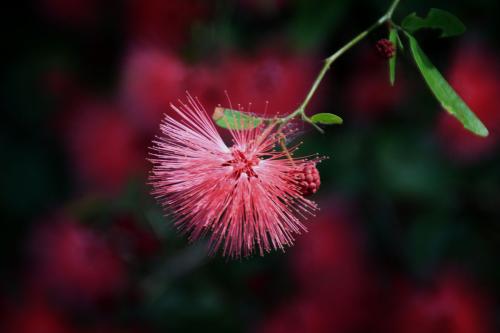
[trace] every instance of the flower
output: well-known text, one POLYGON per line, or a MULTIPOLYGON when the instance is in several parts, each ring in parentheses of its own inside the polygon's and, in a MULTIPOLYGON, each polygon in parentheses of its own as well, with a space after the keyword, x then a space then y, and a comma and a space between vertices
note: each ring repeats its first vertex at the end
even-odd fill
POLYGON ((414 288, 407 290, 404 285, 395 310, 395 314, 391 315, 393 328, 388 332, 423 333, 443 332, 450 333, 487 333, 492 332, 493 319, 490 311, 489 300, 472 284, 466 279, 455 273, 448 272, 439 276, 430 288, 414 288))
POLYGON ((377 313, 381 306, 375 299, 379 289, 376 280, 377 274, 369 266, 363 235, 358 227, 356 218, 349 207, 350 203, 338 198, 331 198, 325 202, 328 209, 322 211, 315 220, 308 233, 298 241, 290 257, 291 274, 297 282, 295 291, 299 299, 308 299, 318 305, 320 315, 325 318, 328 332, 361 332, 372 325, 372 314, 377 313))
POLYGON ((147 132, 155 130, 158 122, 162 119, 163 113, 167 112, 170 101, 184 92, 187 73, 187 68, 181 59, 171 52, 165 51, 150 47, 145 48, 135 48, 129 52, 125 59, 122 77, 120 87, 120 99, 124 109, 137 125, 147 132))
MULTIPOLYGON (((253 110, 263 110, 267 117, 288 112, 297 108, 313 82, 316 72, 313 59, 310 55, 290 55, 284 51, 263 49, 257 50, 255 55, 248 56, 232 53, 221 58, 201 62, 195 65, 189 65, 180 57, 172 52, 153 47, 144 47, 136 46, 127 54, 123 67, 119 93, 121 102, 128 115, 148 134, 155 128, 165 112, 175 117, 175 112, 170 112, 169 103, 187 90, 196 91, 199 99, 209 110, 227 101, 225 90, 230 94, 232 104, 236 106, 240 104, 253 110), (274 112, 268 110, 268 103, 274 112), (241 80, 242 76, 248 79, 241 80), (248 101, 252 102, 250 107, 248 101)), ((311 103, 321 103, 321 87, 317 96, 311 103)))
POLYGON ((395 46, 390 40, 386 39, 380 39, 376 44, 376 49, 379 55, 384 59, 389 59, 395 56, 395 52, 396 52, 395 46))
POLYGON ((91 100, 83 102, 77 106, 74 112, 65 122, 64 133, 68 154, 83 184, 95 190, 107 193, 115 193, 121 190, 130 177, 143 174, 143 168, 145 164, 142 139, 130 120, 118 110, 112 103, 91 100))
MULTIPOLYGON (((285 50, 276 48, 270 49, 264 48, 256 50, 253 55, 244 55, 232 53, 216 60, 205 61, 187 69, 184 90, 189 86, 189 90, 196 91, 198 98, 208 110, 228 100, 223 91, 228 90, 232 105, 241 105, 253 112, 265 113, 267 117, 285 113, 295 109, 299 106, 314 80, 316 73, 313 57, 308 54, 294 54, 285 50)), ((321 104, 322 88, 321 86, 315 99, 311 102, 317 105, 321 104)), ((169 97, 174 92, 174 88, 169 88, 169 97)))
POLYGON ((2 314, 2 322, 0 322, 0 331, 7 333, 68 333, 75 332, 75 328, 67 320, 58 308, 50 304, 47 300, 40 296, 27 293, 29 295, 18 295, 16 301, 12 300, 8 303, 8 306, 2 314))
MULTIPOLYGON (((299 55, 277 49, 262 49, 252 56, 231 56, 224 63, 219 72, 225 85, 230 93, 232 104, 246 105, 246 102, 251 101, 253 110, 266 110, 267 115, 283 114, 295 109, 299 106, 314 80, 317 70, 313 57, 307 54, 299 55), (267 110, 267 103, 274 111, 267 110), (240 78, 248 78, 243 80, 240 78)), ((322 88, 321 86, 312 103, 321 103, 322 88)))
POLYGON ((301 285, 309 289, 323 288, 321 294, 325 293, 325 288, 330 289, 334 288, 335 293, 338 297, 341 292, 346 292, 347 286, 359 282, 359 286, 366 282, 363 278, 365 274, 363 251, 363 245, 360 232, 355 226, 355 221, 349 213, 340 208, 339 199, 331 199, 327 201, 329 209, 319 214, 309 232, 298 243, 293 252, 291 262, 293 274, 301 285), (341 291, 335 288, 342 284, 341 291), (316 282, 311 284, 311 279, 316 282), (337 281, 332 285, 331 281, 337 281))
POLYGON ((64 300, 86 304, 110 299, 122 291, 125 285, 125 267, 115 250, 106 239, 102 237, 93 230, 77 223, 72 218, 62 215, 53 217, 54 223, 44 224, 36 229, 30 244, 35 264, 33 278, 36 285, 41 286, 58 296, 62 296, 64 300))
POLYGON ((174 213, 176 224, 181 231, 190 234, 190 239, 194 240, 210 232, 209 245, 213 253, 221 247, 225 256, 236 257, 251 255, 255 249, 262 255, 272 249, 283 249, 294 242, 294 235, 307 230, 300 220, 313 214, 317 207, 315 203, 303 197, 291 172, 296 167, 309 162, 304 158, 287 158, 287 152, 273 150, 282 137, 274 124, 245 130, 230 130, 234 143, 230 148, 226 145, 203 107, 198 101, 188 95, 188 103, 170 107, 183 119, 179 122, 167 114, 161 126, 162 136, 153 141, 152 156, 153 168, 151 178, 153 194, 165 208, 170 208, 174 213))
POLYGON ((307 196, 316 193, 321 183, 320 180, 320 175, 314 163, 310 163, 296 169, 292 172, 294 177, 299 183, 299 187, 301 195, 307 196))
POLYGON ((193 27, 207 20, 211 13, 211 7, 207 1, 199 0, 132 0, 127 3, 127 21, 131 36, 134 41, 141 43, 154 44, 171 48, 178 48, 185 44, 190 38, 193 27))

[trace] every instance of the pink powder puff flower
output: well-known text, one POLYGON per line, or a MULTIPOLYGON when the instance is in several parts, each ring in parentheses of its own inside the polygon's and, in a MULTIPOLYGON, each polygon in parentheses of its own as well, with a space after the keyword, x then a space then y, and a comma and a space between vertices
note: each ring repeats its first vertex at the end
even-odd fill
MULTIPOLYGON (((198 100, 188 96, 188 102, 171 108, 183 119, 178 121, 167 115, 160 127, 162 135, 153 141, 152 156, 153 169, 150 177, 154 195, 164 208, 169 208, 173 213, 176 226, 183 232, 190 234, 189 240, 195 240, 209 233, 209 246, 212 253, 221 248, 224 256, 235 258, 252 254, 256 250, 261 255, 273 249, 282 249, 293 244, 295 235, 307 230, 300 220, 313 215, 318 205, 302 196, 292 171, 308 162, 305 158, 288 158, 286 152, 275 150, 280 141, 280 134, 275 124, 244 130, 230 130, 234 145, 228 147, 221 137, 205 110, 198 100)), ((295 146, 288 151, 293 153, 295 146)))

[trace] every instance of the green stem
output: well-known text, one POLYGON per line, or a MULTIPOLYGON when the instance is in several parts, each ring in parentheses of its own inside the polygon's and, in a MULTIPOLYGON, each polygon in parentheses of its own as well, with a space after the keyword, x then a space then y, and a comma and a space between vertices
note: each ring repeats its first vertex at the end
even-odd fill
POLYGON ((307 106, 314 95, 322 80, 328 70, 335 61, 374 30, 385 23, 390 22, 393 14, 400 0, 393 0, 387 12, 368 28, 359 34, 329 57, 325 59, 323 67, 319 73, 304 100, 296 110, 287 116, 279 119, 280 124, 285 124, 289 121, 299 116, 300 116, 302 120, 311 124, 321 132, 324 132, 321 128, 311 121, 309 117, 305 113, 306 106, 307 106))
POLYGON ((390 20, 392 17, 394 12, 400 1, 401 0, 394 0, 386 14, 388 20, 390 20))

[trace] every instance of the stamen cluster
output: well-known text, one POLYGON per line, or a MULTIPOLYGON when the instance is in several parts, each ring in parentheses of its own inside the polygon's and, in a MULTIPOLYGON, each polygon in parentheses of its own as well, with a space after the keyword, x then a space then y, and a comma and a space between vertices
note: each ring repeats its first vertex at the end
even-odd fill
POLYGON ((166 116, 161 125, 162 134, 153 143, 151 160, 153 167, 150 177, 153 193, 164 208, 171 212, 176 226, 193 240, 207 235, 212 252, 222 248, 223 255, 234 257, 247 256, 256 251, 261 255, 273 249, 282 249, 293 244, 295 235, 307 230, 303 221, 317 210, 316 203, 304 198, 305 194, 314 193, 319 185, 319 174, 310 159, 292 157, 296 147, 277 149, 283 142, 283 134, 277 123, 264 124, 255 128, 236 130, 230 128, 233 144, 228 146, 221 137, 212 120, 197 100, 188 95, 188 103, 177 106, 171 105, 181 120, 166 116), (295 176, 301 174, 302 181, 298 181, 295 176))
POLYGON ((311 162, 299 167, 293 171, 293 176, 299 189, 300 193, 304 196, 308 196, 313 194, 317 192, 321 183, 319 171, 318 171, 314 162, 311 162))

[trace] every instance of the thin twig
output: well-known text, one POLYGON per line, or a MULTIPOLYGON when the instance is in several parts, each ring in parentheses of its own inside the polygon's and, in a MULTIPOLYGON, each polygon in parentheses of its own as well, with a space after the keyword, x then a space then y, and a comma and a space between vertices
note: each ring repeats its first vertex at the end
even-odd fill
POLYGON ((306 97, 299 107, 293 112, 287 116, 280 118, 278 118, 280 123, 284 124, 295 118, 300 116, 302 120, 312 125, 321 132, 324 131, 305 114, 306 107, 314 95, 322 80, 326 73, 334 62, 340 57, 374 30, 384 24, 391 21, 393 13, 401 0, 393 0, 387 12, 368 28, 356 36, 329 57, 325 59, 324 64, 318 75, 312 85, 306 97))

